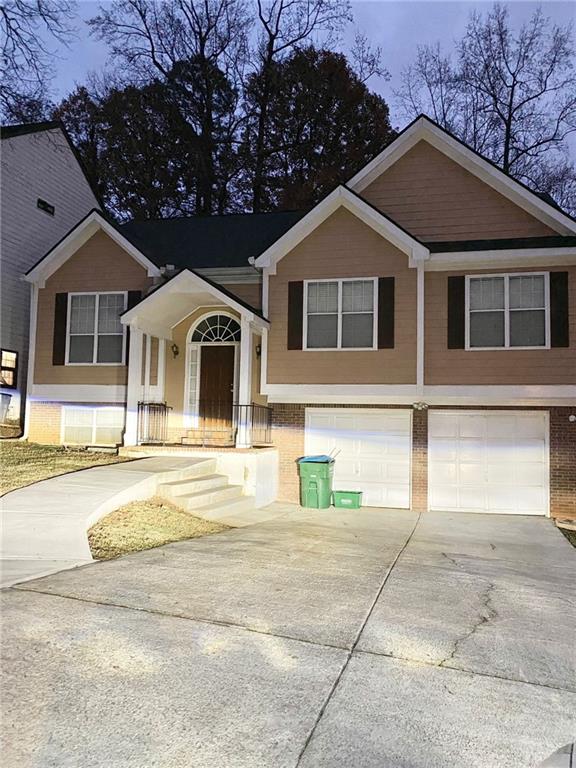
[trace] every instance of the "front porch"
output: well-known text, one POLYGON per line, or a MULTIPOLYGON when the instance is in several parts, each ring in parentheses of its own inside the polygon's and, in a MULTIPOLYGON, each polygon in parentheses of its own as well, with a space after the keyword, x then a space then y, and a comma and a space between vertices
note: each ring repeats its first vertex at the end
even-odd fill
POLYGON ((260 359, 263 335, 267 332, 268 323, 257 311, 200 276, 185 270, 152 293, 122 317, 122 322, 129 327, 129 352, 125 446, 179 446, 227 448, 246 448, 271 445, 271 411, 260 391, 260 359))

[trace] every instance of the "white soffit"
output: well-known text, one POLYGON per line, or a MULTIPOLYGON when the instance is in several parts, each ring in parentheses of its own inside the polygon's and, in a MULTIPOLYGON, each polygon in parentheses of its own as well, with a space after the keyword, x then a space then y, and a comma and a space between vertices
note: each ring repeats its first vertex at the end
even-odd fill
POLYGON ((389 168, 418 142, 423 139, 501 194, 560 234, 576 234, 576 222, 555 207, 547 203, 534 193, 449 134, 426 117, 422 116, 418 118, 396 139, 352 178, 347 185, 356 192, 360 193, 379 176, 389 168))
POLYGON ((340 208, 345 208, 409 257, 411 266, 428 258, 430 253, 425 246, 353 192, 343 186, 339 186, 293 226, 254 261, 257 268, 268 268, 271 274, 275 274, 275 265, 331 215, 340 208))

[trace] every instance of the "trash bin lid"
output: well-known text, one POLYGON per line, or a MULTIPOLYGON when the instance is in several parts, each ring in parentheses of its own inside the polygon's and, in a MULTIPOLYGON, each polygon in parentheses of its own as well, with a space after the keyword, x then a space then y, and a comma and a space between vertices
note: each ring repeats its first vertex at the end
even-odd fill
POLYGON ((334 458, 328 455, 314 455, 312 456, 305 456, 298 459, 296 463, 334 463, 334 458))

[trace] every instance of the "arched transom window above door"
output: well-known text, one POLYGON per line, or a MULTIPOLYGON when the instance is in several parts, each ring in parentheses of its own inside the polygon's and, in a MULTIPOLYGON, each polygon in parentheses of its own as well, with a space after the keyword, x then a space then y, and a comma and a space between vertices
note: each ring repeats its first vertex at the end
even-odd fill
POLYGON ((202 319, 193 332, 190 341, 194 343, 219 342, 236 342, 240 341, 241 331, 240 324, 233 318, 227 315, 219 314, 215 314, 202 319))

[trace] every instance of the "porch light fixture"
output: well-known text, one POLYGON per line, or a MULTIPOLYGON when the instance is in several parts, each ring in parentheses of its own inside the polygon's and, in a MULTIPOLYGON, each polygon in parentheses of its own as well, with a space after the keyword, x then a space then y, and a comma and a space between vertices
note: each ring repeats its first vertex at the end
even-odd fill
POLYGON ((256 357, 259 359, 261 358, 262 349, 260 344, 257 344, 255 348, 256 357))
POLYGON ((426 402, 420 401, 421 402, 417 402, 413 403, 413 409, 416 410, 421 411, 426 410, 428 409, 428 405, 426 402))
POLYGON ((176 359, 178 357, 179 353, 179 348, 177 344, 173 343, 171 346, 171 351, 174 359, 176 359))

